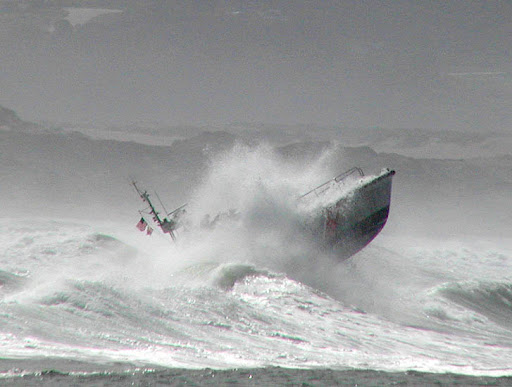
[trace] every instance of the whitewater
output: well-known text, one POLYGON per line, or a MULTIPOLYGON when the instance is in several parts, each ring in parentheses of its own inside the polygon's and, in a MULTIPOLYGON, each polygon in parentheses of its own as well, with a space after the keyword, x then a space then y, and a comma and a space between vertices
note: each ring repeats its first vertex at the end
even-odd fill
POLYGON ((369 370, 373 371, 447 373, 494 377, 512 375, 512 238, 467 238, 461 235, 444 238, 401 233, 386 230, 353 258, 343 263, 315 244, 301 226, 308 210, 298 204, 300 195, 332 176, 336 148, 326 151, 306 168, 296 161, 286 162, 268 146, 253 147, 235 146, 232 150, 212 158, 201 181, 191 193, 189 206, 193 222, 198 223, 204 214, 243 208, 240 222, 222 224, 214 230, 183 233, 176 244, 160 233, 149 237, 136 230, 136 206, 132 218, 108 219, 29 217, 5 217, 0 219, 0 371, 2 378, 37 374, 50 368, 75 374, 172 369, 199 370, 267 369, 277 367, 304 370, 369 370))

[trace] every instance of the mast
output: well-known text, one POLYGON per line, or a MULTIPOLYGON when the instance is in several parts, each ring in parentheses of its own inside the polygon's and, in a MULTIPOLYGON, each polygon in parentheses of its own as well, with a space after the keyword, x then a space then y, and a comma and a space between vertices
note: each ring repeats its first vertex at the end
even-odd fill
POLYGON ((132 181, 132 185, 133 185, 136 191, 142 200, 148 204, 150 211, 149 211, 152 216, 154 220, 162 230, 165 233, 169 233, 173 240, 176 240, 176 237, 174 233, 174 230, 176 222, 169 220, 166 218, 160 218, 159 213, 155 208, 152 202, 151 202, 149 193, 145 190, 141 190, 137 185, 135 181, 132 181))

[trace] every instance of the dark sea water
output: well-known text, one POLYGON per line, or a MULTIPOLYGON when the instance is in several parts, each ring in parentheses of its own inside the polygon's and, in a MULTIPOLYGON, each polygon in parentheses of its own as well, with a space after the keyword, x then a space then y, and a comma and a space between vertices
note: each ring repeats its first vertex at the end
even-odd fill
POLYGON ((306 370, 270 367, 268 368, 221 370, 206 369, 202 370, 176 369, 156 369, 146 370, 137 369, 120 372, 100 372, 88 374, 78 374, 62 372, 55 370, 46 370, 37 373, 3 379, 2 383, 8 385, 31 386, 68 386, 72 385, 121 386, 131 385, 142 386, 170 385, 175 386, 233 385, 246 386, 332 386, 336 385, 359 386, 429 385, 490 386, 510 386, 512 382, 512 377, 483 377, 454 374, 447 374, 425 373, 415 371, 397 372, 387 372, 368 370, 346 370, 312 369, 306 370))

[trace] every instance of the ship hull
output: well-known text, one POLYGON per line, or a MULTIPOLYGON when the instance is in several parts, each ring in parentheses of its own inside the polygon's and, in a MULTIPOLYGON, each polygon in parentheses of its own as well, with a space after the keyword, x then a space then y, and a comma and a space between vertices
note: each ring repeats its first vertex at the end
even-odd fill
POLYGON ((395 172, 387 170, 380 175, 360 186, 348 195, 338 200, 335 204, 324 209, 322 222, 324 243, 327 247, 334 250, 336 257, 342 260, 348 259, 369 244, 380 232, 386 223, 388 218, 390 206, 392 179, 395 172))

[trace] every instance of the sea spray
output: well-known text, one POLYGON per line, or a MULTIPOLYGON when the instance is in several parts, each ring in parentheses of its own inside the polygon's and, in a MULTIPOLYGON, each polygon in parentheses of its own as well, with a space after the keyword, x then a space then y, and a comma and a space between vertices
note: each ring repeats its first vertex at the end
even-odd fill
POLYGON ((181 253, 186 255, 189 250, 195 255, 199 246, 203 247, 205 260, 232 260, 244 262, 250 261, 275 260, 277 255, 285 256, 297 249, 303 249, 307 238, 304 232, 304 218, 299 210, 298 201, 301 194, 328 176, 325 166, 328 157, 324 154, 305 168, 301 164, 285 159, 268 146, 251 147, 239 145, 232 150, 212 159, 207 173, 193 194, 188 207, 193 231, 183 235, 183 239, 180 243, 181 253), (230 213, 236 213, 239 217, 233 221, 218 222, 213 229, 203 230, 199 227, 205 218, 215 219, 218 214, 230 213))

